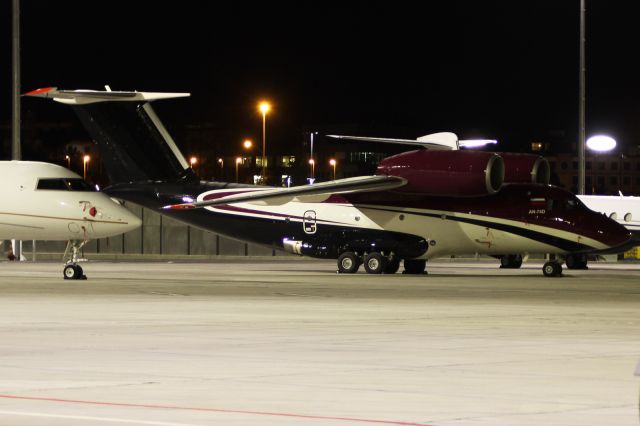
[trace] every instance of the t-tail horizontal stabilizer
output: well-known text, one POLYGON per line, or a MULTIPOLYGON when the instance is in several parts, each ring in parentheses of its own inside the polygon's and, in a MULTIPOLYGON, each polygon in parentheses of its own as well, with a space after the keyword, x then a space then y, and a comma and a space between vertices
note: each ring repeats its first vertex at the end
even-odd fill
POLYGON ((181 93, 122 91, 106 91, 86 90, 82 89, 76 90, 60 90, 56 87, 46 87, 29 92, 23 95, 26 96, 48 98, 61 103, 73 105, 89 104, 93 103, 110 101, 114 102, 129 101, 154 101, 154 100, 189 97, 191 93, 181 93))

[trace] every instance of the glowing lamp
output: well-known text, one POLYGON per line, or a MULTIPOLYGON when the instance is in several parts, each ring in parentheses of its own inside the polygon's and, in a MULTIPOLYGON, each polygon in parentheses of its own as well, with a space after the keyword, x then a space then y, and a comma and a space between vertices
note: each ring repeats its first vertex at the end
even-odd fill
POLYGON ((604 135, 597 135, 589 138, 586 143, 587 146, 590 150, 598 152, 605 152, 613 150, 617 145, 616 141, 612 137, 604 135))

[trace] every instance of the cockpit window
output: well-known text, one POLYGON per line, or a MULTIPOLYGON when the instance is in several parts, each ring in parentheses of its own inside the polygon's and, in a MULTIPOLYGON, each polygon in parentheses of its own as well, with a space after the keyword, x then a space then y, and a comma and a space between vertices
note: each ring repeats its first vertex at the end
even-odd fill
POLYGON ((578 208, 582 205, 580 201, 577 197, 572 197, 568 198, 556 199, 551 199, 547 200, 547 209, 550 210, 554 209, 571 210, 578 208))
POLYGON ((38 190, 54 190, 77 191, 92 192, 96 189, 90 185, 82 179, 78 178, 42 178, 44 179, 39 179, 37 187, 38 190))

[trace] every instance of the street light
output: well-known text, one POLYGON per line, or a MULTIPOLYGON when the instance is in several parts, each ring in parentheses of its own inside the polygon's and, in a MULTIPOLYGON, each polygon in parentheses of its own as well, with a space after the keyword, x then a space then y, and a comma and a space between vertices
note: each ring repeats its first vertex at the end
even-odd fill
POLYGON ((595 155, 593 167, 592 169, 593 171, 592 194, 595 194, 598 189, 597 178, 598 180, 598 154, 605 153, 613 150, 617 145, 616 141, 612 137, 604 135, 595 135, 587 139, 586 146, 589 150, 593 151, 595 155))
POLYGON ((70 157, 69 155, 65 155, 65 159, 67 160, 68 169, 70 170, 71 169, 70 166, 70 157))
POLYGON ((195 164, 197 164, 198 160, 197 157, 193 156, 189 160, 191 168, 193 169, 195 164))
POLYGON ((337 179, 336 178, 336 169, 337 161, 333 158, 329 160, 329 164, 333 167, 333 180, 337 179))
POLYGON ((237 184, 239 180, 238 175, 238 169, 239 165, 242 161, 242 159, 241 157, 237 157, 235 163, 235 172, 236 182, 237 184))
POLYGON ((223 158, 218 158, 218 160, 217 161, 220 166, 221 171, 220 176, 221 179, 225 178, 224 177, 224 162, 223 158))
POLYGON ((309 163, 311 167, 311 178, 314 179, 315 177, 315 161, 312 157, 312 159, 309 159, 309 163))
POLYGON ((617 145, 616 141, 612 137, 604 135, 596 135, 589 138, 586 143, 587 146, 590 150, 598 152, 607 152, 613 150, 617 145))
POLYGON ((88 164, 90 160, 90 156, 88 155, 84 155, 83 160, 83 176, 84 180, 86 180, 87 174, 88 164))
POLYGON ((250 150, 252 148, 253 144, 253 142, 251 140, 247 139, 243 141, 243 146, 246 150, 250 150))
POLYGON ((264 101, 259 104, 259 110, 261 111, 263 119, 263 135, 262 158, 262 167, 261 171, 262 183, 265 184, 266 168, 266 115, 270 108, 270 104, 264 101))

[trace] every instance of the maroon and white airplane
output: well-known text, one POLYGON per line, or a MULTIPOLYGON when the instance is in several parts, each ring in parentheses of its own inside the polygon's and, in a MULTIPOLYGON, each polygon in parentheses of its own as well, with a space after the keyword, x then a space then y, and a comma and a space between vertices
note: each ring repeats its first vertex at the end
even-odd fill
POLYGON ((546 160, 534 155, 459 150, 460 142, 454 133, 441 133, 427 136, 411 142, 417 148, 382 160, 374 176, 364 176, 289 188, 259 186, 200 180, 185 159, 151 107, 152 100, 188 96, 184 94, 79 90, 71 91, 46 88, 31 92, 26 95, 52 99, 71 106, 99 146, 112 185, 103 190, 109 195, 155 209, 170 217, 230 237, 281 249, 307 256, 337 259, 339 273, 355 273, 363 263, 368 274, 395 273, 403 261, 405 274, 423 273, 428 259, 445 255, 482 254, 498 256, 508 253, 550 253, 558 256, 543 265, 544 276, 558 276, 562 273, 561 261, 566 255, 617 251, 631 243, 629 231, 611 219, 590 210, 573 194, 548 184, 549 169, 546 160))

